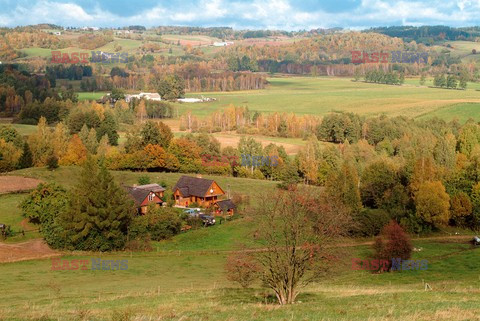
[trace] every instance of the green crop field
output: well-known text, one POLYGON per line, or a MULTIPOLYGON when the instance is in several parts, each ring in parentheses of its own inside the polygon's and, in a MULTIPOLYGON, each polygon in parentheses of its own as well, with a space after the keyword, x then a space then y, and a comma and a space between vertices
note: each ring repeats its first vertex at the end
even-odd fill
POLYGON ((349 78, 332 78, 322 77, 318 78, 296 77, 288 78, 268 78, 269 84, 268 88, 261 90, 189 94, 188 97, 214 97, 218 101, 202 103, 177 103, 180 113, 190 110, 194 115, 205 116, 217 110, 225 108, 232 104, 236 106, 247 106, 251 110, 266 112, 291 112, 299 114, 324 115, 332 111, 344 111, 367 115, 387 114, 392 116, 401 115, 413 118, 449 105, 470 102, 480 103, 480 91, 476 91, 470 86, 466 91, 441 89, 418 85, 418 79, 408 82, 402 86, 397 86, 354 82, 349 78))

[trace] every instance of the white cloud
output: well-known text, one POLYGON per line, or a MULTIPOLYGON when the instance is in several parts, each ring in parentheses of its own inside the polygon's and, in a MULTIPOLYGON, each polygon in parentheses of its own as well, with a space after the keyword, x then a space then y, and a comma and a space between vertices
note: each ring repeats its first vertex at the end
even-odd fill
POLYGON ((131 24, 138 24, 147 26, 180 24, 189 25, 211 26, 218 25, 240 28, 304 29, 340 26, 354 29, 364 26, 374 26, 399 24, 418 25, 426 24, 469 25, 477 24, 480 13, 480 0, 457 0, 453 1, 429 0, 425 1, 417 0, 361 0, 360 5, 348 11, 333 13, 313 7, 309 10, 300 8, 295 5, 295 0, 205 0, 185 1, 177 6, 158 5, 126 17, 121 17, 106 10, 99 4, 93 8, 83 7, 75 3, 75 0, 65 3, 52 0, 38 0, 29 3, 21 2, 8 13, 0 13, 0 25, 23 25, 47 22, 68 26, 94 25, 99 26, 123 26, 131 24))

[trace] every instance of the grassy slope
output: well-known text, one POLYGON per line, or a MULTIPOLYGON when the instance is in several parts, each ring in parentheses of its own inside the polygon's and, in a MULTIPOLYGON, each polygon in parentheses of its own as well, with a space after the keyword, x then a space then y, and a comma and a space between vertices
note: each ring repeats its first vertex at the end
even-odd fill
MULTIPOLYGON (((474 320, 480 311, 478 293, 480 284, 475 263, 480 257, 479 250, 470 251, 466 245, 422 241, 414 243, 423 248, 422 254, 415 257, 429 260, 429 270, 374 275, 364 271, 351 271, 348 266, 343 267, 336 275, 309 286, 298 297, 299 304, 286 307, 275 306, 271 297, 265 297, 266 292, 256 285, 253 289, 242 290, 226 280, 223 270, 226 254, 185 253, 181 251, 167 255, 159 253, 87 254, 63 256, 63 259, 88 259, 92 258, 115 259, 127 259, 129 269, 125 271, 52 271, 49 259, 0 265, 0 272, 3 290, 0 296, 0 315, 16 320, 41 317, 68 320, 77 319, 86 314, 89 320, 120 320, 119 314, 134 316, 160 316, 167 320, 318 320, 397 320, 404 319, 427 320, 474 320), (423 280, 432 287, 433 291, 424 291, 423 280)), ((365 252, 366 248, 356 249, 365 252)))
MULTIPOLYGON (((300 295, 298 304, 287 307, 279 307, 272 303, 274 298, 264 296, 268 293, 257 285, 244 291, 228 281, 223 271, 226 255, 224 251, 234 249, 238 242, 252 243, 250 233, 255 227, 255 221, 240 219, 212 227, 178 235, 173 240, 155 243, 153 253, 65 253, 62 259, 128 259, 127 271, 51 271, 51 260, 41 260, 4 264, 0 264, 0 278, 3 290, 0 295, 0 318, 11 320, 40 319, 79 320, 83 317, 90 320, 128 320, 127 316, 161 316, 167 320, 299 320, 364 320, 369 318, 379 320, 417 319, 422 320, 470 320, 480 313, 478 295, 480 284, 476 264, 480 258, 480 250, 472 250, 465 244, 423 240, 414 242, 423 251, 414 253, 414 259, 429 259, 429 270, 376 275, 363 271, 350 271, 348 257, 366 257, 369 253, 369 246, 352 247, 336 274, 306 288, 300 295), (432 286, 433 292, 424 292, 423 279, 432 286)), ((213 177, 225 188, 230 182, 232 191, 258 197, 259 192, 273 190, 274 182, 222 177, 213 177)), ((62 167, 54 172, 39 168, 17 171, 12 174, 30 176, 57 182, 70 188, 79 169, 75 167, 62 167)), ((171 187, 181 174, 113 172, 120 182, 132 184, 142 175, 147 175, 154 181, 164 181, 171 187)), ((20 195, 8 195, 8 200, 6 208, 13 208, 20 195)), ((13 219, 20 212, 15 212, 4 218, 13 219)))

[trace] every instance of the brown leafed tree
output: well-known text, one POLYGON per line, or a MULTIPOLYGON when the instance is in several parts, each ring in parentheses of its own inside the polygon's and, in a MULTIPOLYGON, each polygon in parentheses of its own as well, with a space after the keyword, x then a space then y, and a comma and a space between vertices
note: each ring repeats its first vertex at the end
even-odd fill
POLYGON ((388 265, 384 267, 387 271, 391 269, 392 259, 402 258, 400 259, 405 260, 410 259, 412 250, 413 248, 409 236, 396 221, 393 220, 383 228, 380 234, 376 239, 373 247, 375 252, 375 259, 384 260, 388 261, 388 265))
POLYGON ((257 251, 255 257, 262 268, 262 281, 268 288, 272 289, 281 305, 294 303, 300 288, 324 274, 328 269, 332 262, 336 261, 338 250, 332 247, 332 243, 345 234, 350 225, 351 216, 349 212, 341 202, 331 202, 315 188, 308 188, 296 189, 292 188, 287 191, 278 191, 274 194, 263 197, 263 202, 256 212, 255 218, 258 229, 255 234, 258 239, 266 247, 260 251, 257 251))
POLYGON ((260 270, 260 266, 252 255, 244 250, 242 251, 236 252, 228 256, 227 261, 225 268, 226 275, 228 280, 239 283, 243 288, 249 287, 259 276, 260 270))

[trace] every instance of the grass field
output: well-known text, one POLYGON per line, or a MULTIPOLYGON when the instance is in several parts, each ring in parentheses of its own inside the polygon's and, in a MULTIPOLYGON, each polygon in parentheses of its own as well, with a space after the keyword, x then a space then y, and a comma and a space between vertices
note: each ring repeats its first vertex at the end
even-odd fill
POLYGON ((420 119, 426 119, 436 117, 447 120, 457 119, 461 123, 465 123, 469 118, 473 119, 478 122, 480 119, 480 103, 461 103, 443 107, 438 109, 424 114, 418 117, 420 119))
MULTIPOLYGON (((201 250, 177 250, 167 254, 163 252, 106 254, 94 253, 70 253, 63 255, 61 259, 86 259, 97 258, 119 260, 128 260, 128 270, 110 271, 51 271, 51 260, 39 260, 4 264, 0 265, 0 278, 3 290, 0 295, 0 319, 9 320, 134 320, 165 320, 403 320, 476 320, 480 310, 479 288, 480 284, 475 262, 480 258, 480 250, 472 250, 465 244, 429 241, 418 241, 414 244, 423 249, 420 255, 415 255, 414 259, 428 259, 429 265, 428 270, 387 273, 378 275, 363 271, 351 271, 347 262, 333 275, 310 285, 300 293, 297 304, 281 307, 275 304, 271 293, 256 284, 251 289, 241 289, 227 280, 223 268, 227 253, 206 253, 201 250), (424 291, 424 281, 432 287, 432 291, 424 291)), ((349 257, 358 257, 358 253, 369 253, 366 245, 353 248, 349 257)), ((202 241, 202 235, 187 240, 208 247, 208 243, 202 241)), ((184 241, 184 234, 174 238, 184 241)))
POLYGON ((456 56, 461 58, 462 62, 476 62, 480 61, 480 54, 475 54, 477 55, 472 54, 472 49, 476 49, 477 52, 480 52, 480 46, 477 42, 467 41, 452 41, 450 42, 446 42, 454 48, 448 48, 451 52, 451 56, 456 56))
MULTIPOLYGON (((351 270, 350 263, 353 257, 366 258, 370 252, 370 245, 365 245, 363 240, 344 240, 346 247, 342 247, 343 259, 337 265, 334 273, 304 288, 295 305, 279 307, 272 294, 258 283, 245 290, 227 280, 224 265, 229 252, 236 249, 239 242, 253 246, 261 246, 251 237, 256 225, 252 218, 246 217, 178 235, 171 240, 153 243, 153 252, 128 252, 108 253, 64 252, 61 259, 81 259, 128 260, 128 269, 114 271, 100 270, 52 271, 50 259, 35 260, 0 264, 0 320, 232 320, 400 320, 404 319, 425 320, 476 320, 480 312, 480 278, 478 268, 480 249, 473 249, 467 242, 470 235, 413 240, 418 250, 412 258, 428 260, 428 269, 424 271, 408 271, 379 274, 351 270), (425 291, 425 281, 431 286, 432 291, 425 291)), ((274 190, 275 182, 214 176, 204 176, 213 178, 223 187, 233 192, 250 195, 254 204, 260 193, 274 190)), ((79 172, 79 167, 61 167, 54 171, 38 168, 25 169, 11 173, 56 182, 70 188, 79 172)), ((177 173, 147 173, 114 171, 114 175, 119 183, 132 184, 146 174, 154 182, 164 182, 171 188, 181 174, 177 173)), ((18 224, 21 217, 17 206, 24 194, 0 195, 0 222, 18 224)), ((33 237, 28 235, 19 241, 33 237)))
POLYGON ((79 92, 78 95, 78 97, 80 101, 85 100, 95 100, 99 99, 104 96, 107 92, 79 92))
POLYGON ((324 115, 332 111, 344 111, 367 115, 387 114, 392 116, 401 115, 409 117, 416 117, 443 107, 454 104, 471 102, 480 103, 480 92, 470 88, 465 91, 431 88, 418 86, 418 80, 411 80, 415 83, 399 86, 372 84, 361 82, 354 82, 349 78, 331 78, 323 77, 317 78, 292 77, 288 78, 268 78, 270 84, 267 89, 261 90, 191 94, 187 96, 195 97, 204 96, 217 98, 217 101, 197 104, 177 104, 181 114, 190 109, 194 115, 205 116, 216 110, 225 108, 232 104, 236 106, 248 106, 250 110, 266 112, 292 112, 299 114, 324 115))

